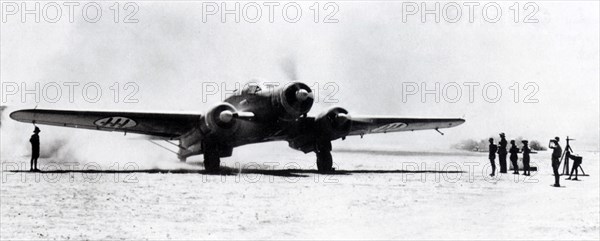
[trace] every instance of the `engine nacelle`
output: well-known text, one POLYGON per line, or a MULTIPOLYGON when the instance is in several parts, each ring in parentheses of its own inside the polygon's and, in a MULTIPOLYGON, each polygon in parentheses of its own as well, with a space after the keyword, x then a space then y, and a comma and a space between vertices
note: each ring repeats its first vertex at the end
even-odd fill
POLYGON ((239 127, 239 122, 236 117, 237 110, 234 106, 228 103, 221 103, 208 111, 204 117, 204 127, 212 133, 217 133, 223 136, 234 133, 239 127))
POLYGON ((350 115, 348 115, 348 111, 340 107, 334 107, 318 115, 315 120, 319 129, 319 133, 321 137, 326 138, 330 140, 334 140, 348 135, 350 131, 352 123, 350 115))
POLYGON ((281 119, 286 120, 294 120, 300 117, 300 116, 309 112, 314 102, 314 95, 310 87, 303 83, 299 82, 295 82, 286 85, 274 96, 273 100, 273 104, 279 108, 282 113, 281 119))

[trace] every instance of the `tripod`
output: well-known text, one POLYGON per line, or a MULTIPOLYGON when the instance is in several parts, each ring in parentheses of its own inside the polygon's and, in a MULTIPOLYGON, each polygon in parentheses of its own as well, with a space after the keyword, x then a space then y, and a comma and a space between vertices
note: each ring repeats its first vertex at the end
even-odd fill
MULTIPOLYGON (((570 146, 570 141, 576 139, 570 139, 567 135, 566 142, 565 151, 561 157, 560 162, 563 162, 564 159, 563 172, 561 175, 570 175, 569 160, 569 158, 570 160, 572 155, 571 154, 572 150, 570 146)), ((581 164, 578 166, 582 173, 582 176, 586 176, 586 175, 581 165, 581 164)))

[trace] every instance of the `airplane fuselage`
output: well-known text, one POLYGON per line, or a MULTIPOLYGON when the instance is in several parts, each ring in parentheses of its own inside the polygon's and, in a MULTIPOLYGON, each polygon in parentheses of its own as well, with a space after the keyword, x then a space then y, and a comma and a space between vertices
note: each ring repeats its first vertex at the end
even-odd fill
POLYGON ((228 98, 221 104, 209 111, 203 117, 198 128, 185 135, 181 140, 182 156, 189 156, 203 153, 203 142, 210 142, 219 147, 221 157, 230 156, 232 148, 248 144, 272 141, 290 141, 290 147, 307 152, 314 150, 308 140, 300 146, 291 144, 297 142, 298 136, 306 136, 302 139, 313 139, 314 134, 309 131, 315 128, 310 128, 315 119, 309 118, 301 118, 309 111, 312 104, 312 92, 309 87, 301 83, 293 83, 288 85, 266 91, 244 91, 228 98), (220 117, 214 113, 228 108, 231 112, 240 113, 251 113, 253 117, 241 118, 234 118, 227 125, 219 126, 220 117), (308 92, 310 99, 302 100, 310 104, 291 106, 287 98, 294 98, 302 91, 308 92), (295 85, 299 85, 295 89, 289 90, 295 85), (285 92, 295 92, 290 94, 285 92))

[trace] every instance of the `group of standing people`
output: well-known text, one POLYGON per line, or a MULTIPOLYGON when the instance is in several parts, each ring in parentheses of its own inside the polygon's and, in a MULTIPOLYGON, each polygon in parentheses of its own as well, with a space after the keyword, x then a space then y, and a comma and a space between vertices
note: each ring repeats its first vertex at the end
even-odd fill
POLYGON ((520 150, 516 145, 515 139, 510 141, 511 145, 510 149, 507 150, 507 145, 508 143, 505 137, 505 133, 499 133, 501 140, 500 139, 499 145, 494 144, 494 139, 492 138, 489 139, 489 158, 492 168, 492 172, 490 176, 495 176, 496 170, 496 163, 495 165, 496 154, 497 152, 499 159, 500 173, 507 173, 507 163, 506 158, 509 152, 510 154, 510 160, 514 168, 513 174, 519 174, 518 169, 518 153, 523 153, 523 175, 530 176, 530 154, 534 152, 529 148, 527 139, 522 141, 523 145, 520 150))
MULTIPOLYGON (((500 173, 507 173, 507 165, 506 158, 508 153, 510 153, 510 160, 514 168, 513 174, 519 174, 518 169, 518 153, 523 153, 523 175, 530 176, 530 154, 534 152, 529 148, 527 139, 522 141, 523 145, 520 151, 516 144, 515 140, 510 140, 511 146, 507 154, 507 141, 504 133, 500 133, 500 140, 499 145, 494 144, 494 138, 489 138, 489 157, 492 168, 492 172, 489 176, 495 176, 496 166, 495 162, 496 154, 498 154, 500 167, 500 173)), ((554 187, 560 187, 559 178, 560 180, 559 168, 561 161, 561 157, 563 153, 562 147, 560 145, 560 137, 556 137, 550 141, 549 148, 552 149, 552 156, 551 156, 553 172, 555 179, 554 187)), ((581 162, 581 157, 576 157, 578 161, 574 166, 573 170, 576 170, 581 162)), ((567 146, 567 151, 571 152, 570 147, 567 146)), ((571 176, 573 172, 571 171, 571 176)))

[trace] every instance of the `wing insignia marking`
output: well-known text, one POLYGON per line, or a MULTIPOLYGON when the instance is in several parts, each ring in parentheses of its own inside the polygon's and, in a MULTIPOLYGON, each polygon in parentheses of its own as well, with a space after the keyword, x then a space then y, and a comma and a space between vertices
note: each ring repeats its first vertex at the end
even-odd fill
POLYGON ((405 128, 407 125, 406 123, 398 122, 394 123, 390 123, 376 128, 370 131, 375 133, 386 132, 390 132, 405 128))
POLYGON ((100 119, 94 122, 95 125, 100 127, 113 128, 119 129, 124 128, 129 128, 133 127, 137 125, 137 122, 129 118, 116 116, 117 117, 108 117, 100 119))

